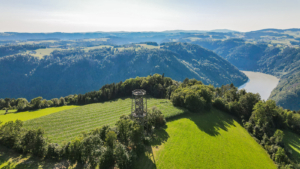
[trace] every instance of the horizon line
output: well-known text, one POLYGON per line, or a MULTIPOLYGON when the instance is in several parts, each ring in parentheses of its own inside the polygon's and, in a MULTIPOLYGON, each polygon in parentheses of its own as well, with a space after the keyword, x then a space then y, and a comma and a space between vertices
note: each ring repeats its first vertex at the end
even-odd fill
POLYGON ((239 32, 243 33, 257 31, 273 29, 274 30, 286 30, 299 29, 300 31, 300 28, 289 28, 285 29, 273 28, 262 28, 264 29, 260 29, 248 31, 240 31, 228 29, 221 29, 203 30, 195 30, 177 29, 170 30, 156 31, 122 31, 124 30, 116 31, 95 31, 77 32, 66 32, 62 31, 44 32, 27 32, 5 31, 0 32, 1 33, 50 33, 48 34, 53 33, 142 33, 157 33, 170 32, 174 31, 181 32, 179 31, 186 32, 197 32, 201 33, 210 32, 215 32, 219 31, 222 32, 222 30, 226 32, 226 31, 231 32, 239 32))

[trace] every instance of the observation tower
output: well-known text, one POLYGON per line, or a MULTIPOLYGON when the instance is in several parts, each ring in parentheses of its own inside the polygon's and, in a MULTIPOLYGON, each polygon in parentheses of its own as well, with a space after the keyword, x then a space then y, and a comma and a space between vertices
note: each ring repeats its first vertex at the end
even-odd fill
POLYGON ((140 123, 140 125, 144 126, 144 124, 147 114, 147 100, 145 96, 146 95, 146 91, 142 89, 136 89, 132 91, 132 100, 131 113, 134 118, 140 123))

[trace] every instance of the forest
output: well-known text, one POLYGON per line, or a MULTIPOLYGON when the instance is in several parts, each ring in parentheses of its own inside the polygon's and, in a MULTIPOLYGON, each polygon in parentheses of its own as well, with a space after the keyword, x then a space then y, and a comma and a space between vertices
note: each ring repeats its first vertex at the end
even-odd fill
MULTIPOLYGON (((174 42, 185 42, 199 45, 204 48, 211 50, 228 61, 241 70, 257 71, 273 75, 281 79, 279 84, 270 97, 278 104, 284 107, 292 110, 299 110, 299 87, 298 83, 299 61, 299 36, 298 38, 299 29, 265 29, 250 32, 240 32, 228 30, 198 31, 185 31, 181 30, 158 32, 111 32, 107 33, 103 32, 85 33, 18 33, 10 32, 0 33, 0 44, 3 44, 0 48, 6 50, 0 56, 15 55, 24 49, 15 46, 24 46, 24 43, 39 45, 49 47, 59 46, 59 48, 71 50, 82 49, 99 45, 109 45, 121 52, 124 46, 137 49, 134 44, 146 44, 156 46, 161 43, 174 42)), ((44 98, 61 97, 47 93, 49 88, 43 84, 39 85, 44 87, 35 87, 39 91, 32 91, 31 86, 40 83, 34 73, 36 65, 44 61, 38 61, 32 64, 32 68, 21 73, 24 75, 33 74, 28 82, 29 77, 21 84, 26 84, 28 92, 21 96, 16 94, 0 96, 13 98, 22 97, 29 99, 45 93, 44 98), (31 96, 32 92, 36 94, 31 96)), ((216 86, 232 82, 216 82, 215 76, 204 77, 208 79, 203 79, 203 68, 199 71, 200 67, 194 65, 204 65, 205 61, 198 62, 190 59, 188 63, 186 57, 180 62, 191 71, 189 78, 196 78, 206 84, 212 84, 216 86)), ((153 69, 144 74, 138 76, 145 76, 149 74, 159 73, 163 73, 181 82, 184 78, 177 77, 162 71, 162 66, 155 64, 153 69)), ((74 93, 83 93, 101 87, 93 85, 89 87, 79 85, 81 89, 73 89, 63 95, 74 93)), ((3 65, 4 63, 19 66, 10 62, 15 59, 11 58, 0 61, 0 65, 4 70, 1 72, 12 71, 13 67, 9 68, 3 65)), ((124 77, 123 79, 111 77, 100 81, 104 81, 101 85, 118 81, 137 76, 137 75, 124 77)), ((55 79, 60 85, 67 85, 68 81, 61 79, 55 79)), ((24 91, 21 86, 16 86, 14 90, 20 91, 24 91)), ((65 71, 74 67, 69 64, 68 68, 61 69, 65 71)), ((213 69, 204 73, 214 72, 214 75, 218 73, 213 69)), ((94 75, 92 71, 90 78, 99 78, 94 75)), ((24 58, 24 62, 35 59, 24 58)), ((94 83, 87 79, 84 79, 85 82, 94 83)), ((238 80, 234 80, 235 87, 240 85, 235 82, 238 80)), ((15 79, 22 79, 19 74, 15 79)), ((52 89, 56 94, 58 89, 52 89)), ((97 65, 100 61, 97 62, 91 65, 97 65)), ((93 59, 85 62, 91 63, 93 59)), ((190 52, 185 52, 189 57, 190 52)), ((34 48, 28 46, 28 50, 34 48)), ((177 50, 177 53, 185 53, 177 50)), ((83 78, 79 74, 77 78, 83 78)), ((6 86, 4 81, 4 88, 11 86, 6 86)), ((81 82, 73 82, 74 85, 81 82)), ((62 64, 59 68, 63 68, 62 64)), ((47 82, 52 86, 51 82, 47 82)), ((198 48, 199 51, 204 52, 198 48)), ((50 63, 52 65, 57 63, 50 63)), ((204 67, 205 70, 209 69, 204 67)), ((77 68, 73 71, 76 72, 77 68)), ((66 65, 67 63, 61 63, 66 65)))
POLYGON ((23 45, 8 45, 0 46, 0 57, 7 56, 7 55, 11 55, 19 53, 23 51, 32 50, 34 50, 42 48, 46 48, 46 46, 40 45, 34 45, 27 44, 23 45))
POLYGON ((262 43, 252 44, 242 39, 230 39, 223 41, 201 41, 191 42, 201 46, 208 49, 212 50, 224 58, 237 67, 242 70, 255 71, 261 72, 273 75, 281 79, 278 85, 273 91, 269 99, 275 100, 277 104, 285 108, 293 110, 300 110, 300 99, 299 95, 300 91, 299 79, 300 67, 300 48, 271 46, 267 43, 262 43))
POLYGON ((178 81, 182 81, 187 77, 201 80, 205 84, 211 84, 215 86, 232 83, 238 86, 246 82, 249 79, 235 67, 219 56, 214 53, 199 46, 185 43, 168 43, 159 49, 155 49, 141 48, 134 44, 124 46, 104 47, 87 51, 81 49, 61 50, 56 50, 41 59, 32 56, 28 54, 17 54, 0 58, 0 74, 1 78, 0 85, 0 98, 22 98, 31 99, 35 97, 40 96, 47 99, 64 96, 74 93, 83 93, 97 89, 106 84, 123 81, 129 78, 140 76, 140 77, 157 73, 164 74, 173 79, 178 81))

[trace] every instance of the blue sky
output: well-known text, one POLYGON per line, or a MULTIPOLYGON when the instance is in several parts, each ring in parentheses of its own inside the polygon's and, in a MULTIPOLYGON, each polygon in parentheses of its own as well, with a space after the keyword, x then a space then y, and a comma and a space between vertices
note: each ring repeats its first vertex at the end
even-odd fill
POLYGON ((300 0, 202 0, 148 0, 150 1, 142 0, 0 0, 0 32, 6 32, 10 31, 17 32, 83 32, 106 31, 153 31, 176 30, 201 30, 224 29, 230 29, 240 31, 248 31, 269 28, 277 28, 281 29, 292 28, 300 28, 300 0))

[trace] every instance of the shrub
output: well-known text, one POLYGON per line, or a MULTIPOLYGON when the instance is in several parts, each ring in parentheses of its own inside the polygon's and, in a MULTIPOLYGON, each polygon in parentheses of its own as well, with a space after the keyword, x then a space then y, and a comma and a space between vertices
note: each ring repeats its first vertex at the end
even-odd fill
POLYGON ((104 141, 106 137, 106 134, 109 133, 107 132, 111 130, 110 129, 109 125, 103 125, 103 126, 100 130, 100 136, 101 140, 103 140, 104 141))
POLYGON ((23 98, 19 98, 18 100, 17 98, 17 107, 15 107, 19 110, 17 111, 22 111, 26 109, 27 105, 29 104, 27 100, 28 99, 23 98))
POLYGON ((156 106, 152 107, 150 111, 147 114, 147 122, 146 127, 147 125, 148 130, 151 130, 152 126, 155 126, 157 128, 164 126, 166 123, 165 117, 164 116, 160 110, 156 107, 154 107, 156 106))
POLYGON ((275 162, 279 163, 280 164, 284 164, 282 165, 288 164, 288 158, 285 153, 284 149, 280 147, 279 146, 275 155, 275 162))
POLYGON ((116 133, 113 131, 109 131, 106 136, 105 141, 106 146, 107 146, 113 149, 116 141, 117 137, 116 133))
POLYGON ((274 142, 272 142, 276 144, 276 145, 282 142, 284 135, 283 131, 282 131, 278 129, 277 129, 273 136, 274 140, 273 138, 274 142))
POLYGON ((135 146, 139 144, 140 144, 140 143, 142 140, 144 130, 138 123, 134 123, 134 125, 133 125, 130 137, 131 143, 135 146))
POLYGON ((100 163, 100 168, 103 169, 109 168, 113 166, 114 166, 114 160, 113 153, 113 149, 109 148, 111 147, 105 147, 107 148, 103 148, 103 152, 100 158, 99 165, 100 163))
POLYGON ((47 152, 46 157, 48 158, 59 159, 62 154, 61 155, 61 150, 59 149, 61 149, 58 145, 58 144, 53 143, 49 143, 47 147, 47 152))
POLYGON ((72 140, 68 148, 69 155, 69 159, 73 160, 74 161, 79 161, 80 163, 81 159, 81 155, 82 157, 81 151, 82 147, 81 143, 81 139, 77 138, 73 140, 72 140))
POLYGON ((59 100, 59 105, 62 106, 66 105, 66 102, 64 98, 62 96, 59 100))
POLYGON ((90 135, 86 137, 81 141, 82 149, 81 147, 81 151, 82 157, 81 155, 82 161, 83 161, 87 162, 92 168, 96 167, 97 163, 97 160, 98 162, 101 155, 101 151, 103 144, 102 140, 96 135, 90 135))
POLYGON ((185 107, 191 111, 196 112, 205 109, 210 109, 212 104, 212 98, 214 89, 213 86, 209 86, 200 84, 196 84, 191 86, 189 85, 184 85, 188 82, 184 82, 182 86, 174 91, 171 95, 171 100, 174 106, 180 106, 185 107))
POLYGON ((43 98, 42 97, 39 97, 32 99, 30 102, 32 108, 35 109, 40 109, 42 105, 41 104, 43 98))
POLYGON ((114 155, 116 162, 116 163, 120 169, 130 169, 132 166, 131 156, 130 155, 126 149, 124 145, 120 144, 117 144, 115 149, 114 151, 114 155))
POLYGON ((215 99, 213 103, 213 107, 214 107, 220 110, 228 112, 228 108, 226 106, 226 101, 225 100, 221 98, 216 98, 218 99, 215 99))
POLYGON ((241 116, 240 115, 241 109, 240 104, 236 101, 232 101, 234 102, 229 102, 228 104, 229 112, 234 115, 240 118, 241 116))
POLYGON ((22 147, 24 153, 31 153, 37 156, 42 157, 45 155, 46 155, 46 148, 47 144, 46 139, 42 136, 44 135, 44 131, 41 129, 36 129, 38 130, 30 129, 32 130, 25 131, 21 138, 20 143, 20 144, 22 147))
POLYGON ((21 127, 22 129, 23 123, 23 122, 19 120, 14 121, 16 122, 11 121, 7 122, 1 126, 0 127, 0 143, 5 146, 12 148, 16 145, 15 144, 20 137, 21 127))
POLYGON ((116 123, 117 128, 118 132, 118 134, 120 142, 125 143, 123 144, 128 145, 128 143, 130 135, 131 129, 133 124, 132 120, 128 119, 130 118, 126 116, 121 116, 120 120, 116 123))
POLYGON ((145 145, 150 145, 151 138, 149 137, 144 137, 143 142, 145 145))

